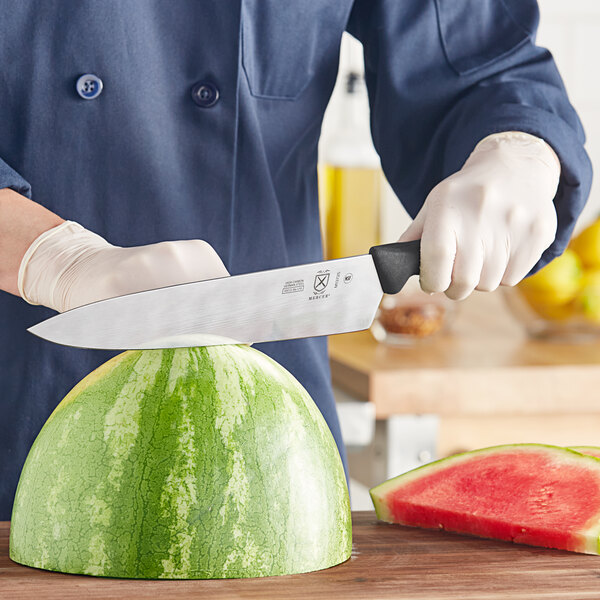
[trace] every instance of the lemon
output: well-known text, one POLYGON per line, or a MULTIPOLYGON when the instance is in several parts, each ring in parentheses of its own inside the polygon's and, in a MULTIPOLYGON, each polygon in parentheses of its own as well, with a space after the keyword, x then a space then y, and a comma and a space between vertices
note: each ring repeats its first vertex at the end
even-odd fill
POLYGON ((563 254, 552 261, 538 272, 518 284, 520 290, 525 298, 534 309, 560 306, 565 305, 573 300, 580 290, 583 274, 582 264, 578 256, 573 250, 567 249, 563 254))
POLYGON ((582 285, 580 291, 577 296, 576 301, 578 308, 585 318, 595 323, 600 323, 600 269, 585 271, 582 281, 582 285))
POLYGON ((577 236, 572 240, 569 247, 578 254, 581 259, 583 264, 586 268, 595 269, 600 268, 600 218, 586 228, 577 236))

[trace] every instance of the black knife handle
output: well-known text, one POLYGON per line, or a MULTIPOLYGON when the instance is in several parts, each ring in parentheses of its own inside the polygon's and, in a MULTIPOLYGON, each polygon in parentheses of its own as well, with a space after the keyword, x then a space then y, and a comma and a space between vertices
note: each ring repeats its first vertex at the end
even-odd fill
POLYGON ((419 274, 420 258, 420 240, 406 242, 399 242, 371 247, 369 251, 373 259, 384 293, 389 294, 394 294, 398 292, 403 288, 410 276, 419 274))

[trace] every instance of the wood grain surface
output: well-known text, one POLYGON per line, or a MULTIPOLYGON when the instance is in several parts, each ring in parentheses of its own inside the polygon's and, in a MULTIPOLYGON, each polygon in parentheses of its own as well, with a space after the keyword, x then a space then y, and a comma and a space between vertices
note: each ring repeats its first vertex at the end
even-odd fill
POLYGON ((330 360, 334 384, 357 398, 375 403, 376 417, 382 419, 395 414, 437 414, 441 416, 498 416, 590 415, 599 414, 596 390, 600 384, 600 342, 569 344, 529 340, 507 312, 499 294, 476 295, 465 302, 453 330, 439 337, 407 347, 393 347, 377 343, 368 331, 330 337, 330 360))
POLYGON ((361 512, 353 514, 354 532, 354 547, 351 559, 344 564, 322 571, 301 575, 253 579, 193 581, 148 581, 107 579, 59 574, 21 566, 8 559, 9 523, 0 523, 0 598, 6 600, 137 599, 189 599, 193 598, 288 599, 394 599, 529 600, 558 599, 579 600, 600 598, 600 557, 510 544, 459 536, 442 532, 413 529, 377 522, 373 512, 361 512))

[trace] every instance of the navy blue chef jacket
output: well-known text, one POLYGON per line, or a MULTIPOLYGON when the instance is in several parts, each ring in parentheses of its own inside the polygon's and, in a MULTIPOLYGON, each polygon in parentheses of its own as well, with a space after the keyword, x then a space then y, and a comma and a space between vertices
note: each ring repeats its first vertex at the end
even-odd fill
MULTIPOLYGON (((317 145, 323 114, 335 81, 341 35, 345 28, 363 42, 372 115, 372 132, 388 179, 410 213, 415 215, 432 186, 459 168, 478 141, 494 131, 521 130, 546 138, 561 159, 562 173, 556 204, 559 218, 558 238, 539 263, 546 263, 563 250, 590 188, 591 168, 583 147, 584 134, 549 52, 533 44, 539 14, 535 0, 143 0, 43 0, 0 1, 0 187, 12 187, 67 219, 75 220, 117 245, 128 246, 199 237, 213 245, 232 274, 321 260, 316 177, 317 145), (104 85, 94 99, 82 99, 75 84, 82 74, 96 75, 104 85), (197 83, 208 83, 198 95, 191 94, 197 83)), ((24 330, 54 312, 0 293, 0 519, 8 519, 18 477, 30 445, 51 411, 76 382, 109 357, 108 353, 60 347, 37 339, 24 330)), ((312 395, 328 422, 341 449, 342 443, 331 392, 325 338, 264 344, 259 347, 295 374, 312 395)))

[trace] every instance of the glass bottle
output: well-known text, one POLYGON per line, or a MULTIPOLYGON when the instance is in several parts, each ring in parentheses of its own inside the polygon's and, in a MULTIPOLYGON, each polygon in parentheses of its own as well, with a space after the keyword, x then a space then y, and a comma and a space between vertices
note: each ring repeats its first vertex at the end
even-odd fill
POLYGON ((380 244, 380 217, 382 186, 383 181, 379 157, 374 149, 370 133, 368 97, 364 77, 356 71, 350 71, 345 78, 344 92, 338 100, 335 122, 330 133, 323 141, 320 158, 319 173, 319 196, 324 244, 324 255, 327 260, 366 253, 372 245, 380 244))

